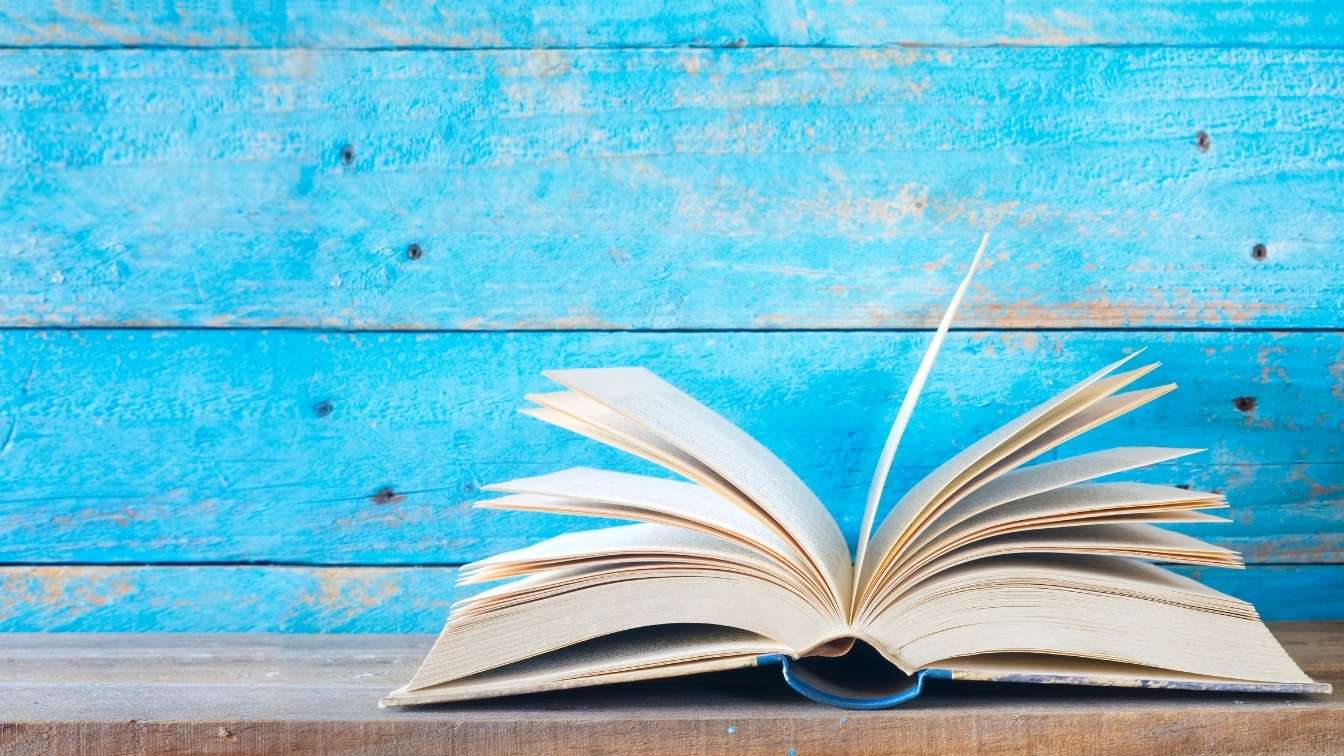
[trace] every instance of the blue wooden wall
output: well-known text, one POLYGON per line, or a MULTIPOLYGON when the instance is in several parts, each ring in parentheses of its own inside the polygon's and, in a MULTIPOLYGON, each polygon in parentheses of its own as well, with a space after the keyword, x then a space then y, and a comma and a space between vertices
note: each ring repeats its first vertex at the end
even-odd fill
POLYGON ((544 367, 645 363, 738 422, 795 466, 853 536, 869 472, 906 379, 982 231, 993 230, 992 247, 892 474, 897 489, 999 422, 1131 349, 1145 346, 1182 390, 1072 448, 1127 442, 1203 446, 1210 451, 1144 475, 1228 494, 1236 522, 1194 531, 1247 554, 1246 571, 1201 571, 1200 579, 1257 603, 1267 618, 1344 618, 1344 7, 1335 0, 1045 0, 576 2, 212 2, 18 1, 0 11, 0 630, 436 631, 455 598, 454 565, 590 522, 469 510, 480 484, 580 463, 643 471, 642 465, 513 413, 544 367))

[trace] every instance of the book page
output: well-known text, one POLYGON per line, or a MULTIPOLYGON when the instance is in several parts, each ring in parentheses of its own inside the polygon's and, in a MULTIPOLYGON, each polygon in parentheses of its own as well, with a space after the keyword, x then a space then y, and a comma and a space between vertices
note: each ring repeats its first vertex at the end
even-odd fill
POLYGON ((1048 490, 990 506, 978 506, 958 512, 956 518, 941 518, 906 549, 888 568, 880 581, 874 585, 871 599, 865 608, 865 616, 870 616, 885 609, 900 591, 911 589, 917 581, 913 571, 937 556, 979 540, 1017 531, 1074 524, 1134 521, 1161 522, 1220 522, 1220 518, 1191 513, 1191 510, 1226 507, 1225 500, 1219 495, 1158 485, 1129 482, 1077 484, 1048 490), (1187 514, 1173 518, 1178 511, 1187 514))
POLYGON ((972 470, 1006 447, 1016 448, 1044 432, 1064 418, 1110 391, 1117 390, 1121 386, 1112 379, 1099 388, 1094 388, 1109 375, 1140 352, 1135 352, 1105 367, 1056 396, 1021 415, 970 446, 927 475, 904 495, 882 522, 869 545, 871 555, 864 560, 858 606, 871 586, 875 575, 892 559, 904 540, 915 535, 912 531, 923 514, 940 503, 942 497, 972 470))
POLYGON ((964 277, 954 294, 926 350, 903 399, 878 458, 868 491, 861 521, 854 563, 851 594, 849 598, 850 612, 854 610, 867 556, 868 544, 880 501, 896 451, 947 333, 988 243, 989 234, 985 233, 964 277))
MULTIPOLYGON (((1211 567, 1239 568, 1243 565, 1237 552, 1210 544, 1193 537, 1147 524, 1131 523, 1082 524, 1015 531, 976 540, 945 550, 911 564, 911 572, 900 581, 904 586, 914 586, 940 572, 972 561, 1011 554, 1044 553, 1119 556, 1172 564, 1186 564, 1211 567)), ((891 596, 898 597, 901 589, 899 584, 891 596)))
POLYGON ((475 675, 413 691, 404 688, 394 692, 380 703, 390 705, 457 701, 692 674, 754 665, 756 657, 770 653, 789 653, 790 649, 765 637, 737 629, 705 625, 678 624, 642 628, 601 637, 475 675))
MULTIPOLYGON (((748 509, 754 508, 755 504, 747 501, 709 468, 686 453, 593 399, 574 391, 528 393, 525 398, 545 408, 562 413, 575 421, 591 426, 591 431, 581 433, 614 447, 633 454, 694 480, 703 480, 717 490, 724 491, 721 495, 748 509)), ((555 424, 548 414, 537 414, 535 410, 523 410, 527 414, 555 424)))
POLYGON ((940 660, 1008 652, 1056 654, 1153 667, 1184 673, 1263 682, 1310 682, 1263 625, 1250 605, 1152 565, 1116 556, 1005 556, 954 567, 922 584, 865 628, 875 645, 905 671, 936 665, 940 660))
POLYGON ((846 542, 832 517, 808 487, 784 464, 756 440, 702 404, 644 368, 605 368, 548 371, 544 374, 564 386, 588 396, 620 414, 709 467, 755 503, 792 537, 825 581, 838 613, 843 613, 849 595, 851 568, 846 542))
MULTIPOLYGON (((686 482, 577 466, 553 473, 483 486, 483 490, 544 495, 572 500, 574 504, 564 509, 595 515, 685 524, 720 533, 723 537, 745 542, 787 564, 803 569, 805 565, 794 546, 736 504, 700 486, 686 482)), ((489 500, 477 503, 484 508, 539 509, 533 506, 511 506, 508 501, 489 500)))
POLYGON ((767 638, 799 654, 843 631, 843 625, 828 613, 822 614, 789 590, 760 579, 725 571, 661 569, 632 570, 630 576, 604 574, 580 583, 581 588, 550 590, 543 575, 523 579, 521 590, 507 585, 461 602, 407 687, 415 690, 470 676, 595 638, 642 627, 669 624, 707 624, 741 629, 767 638), (508 593, 512 589, 527 592, 529 580, 543 589, 514 602, 508 593))
POLYGON ((1073 484, 994 503, 965 499, 919 536, 893 565, 898 568, 930 548, 949 540, 973 538, 982 533, 988 533, 1041 521, 1059 521, 1070 516, 1084 516, 1099 513, 1147 512, 1178 509, 1227 507, 1223 497, 1216 494, 1153 484, 1120 481, 1116 482, 1073 484))
MULTIPOLYGON (((682 476, 734 506, 773 532, 787 545, 782 558, 795 565, 803 565, 804 580, 817 584, 828 596, 830 591, 820 569, 806 554, 801 545, 786 528, 732 483, 698 460, 590 397, 574 391, 528 394, 529 399, 543 406, 538 408, 522 409, 522 413, 588 437, 651 462, 682 476)), ((740 531, 750 539, 759 527, 740 531)), ((622 503, 635 507, 636 501, 628 497, 622 503)), ((497 486, 492 490, 505 490, 497 486)))
POLYGON ((1145 447, 1118 447, 1046 462, 1009 471, 988 482, 978 490, 964 498, 946 512, 940 523, 951 524, 988 509, 1009 502, 1105 476, 1162 463, 1202 451, 1194 448, 1145 447))
MULTIPOLYGON (((1001 505, 1104 476, 1166 462, 1201 451, 1197 449, 1154 447, 1119 447, 1013 469, 995 477, 945 509, 934 522, 925 528, 907 544, 906 550, 913 552, 936 536, 964 520, 1001 505)), ((904 556, 898 556, 892 563, 899 564, 904 556)))
POLYGON ((658 524, 641 523, 561 534, 523 548, 505 552, 465 565, 459 569, 458 585, 495 580, 564 567, 633 561, 656 563, 692 562, 781 574, 780 566, 757 552, 728 541, 692 531, 658 524))
MULTIPOLYGON (((735 566, 739 569, 773 581, 795 592, 814 605, 819 612, 829 611, 829 601, 822 587, 809 579, 808 574, 794 564, 733 537, 711 530, 698 531, 650 520, 641 524, 621 526, 563 534, 522 549, 507 552, 464 566, 459 582, 481 582, 563 566, 624 563, 635 561, 660 564, 685 563, 691 561, 735 566)), ((574 511, 556 508, 550 511, 574 511)))

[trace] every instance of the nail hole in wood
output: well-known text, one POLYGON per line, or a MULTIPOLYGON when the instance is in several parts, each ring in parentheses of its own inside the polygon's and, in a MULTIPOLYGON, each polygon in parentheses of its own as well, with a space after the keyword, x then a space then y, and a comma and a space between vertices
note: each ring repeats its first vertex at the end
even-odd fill
POLYGON ((313 414, 318 418, 324 418, 330 415, 334 408, 332 402, 325 400, 314 403, 312 408, 313 414))
POLYGON ((407 258, 413 261, 421 259, 423 255, 423 248, 417 243, 412 243, 407 247, 406 254, 407 258))
POLYGON ((373 504, 382 505, 393 504, 403 500, 404 496, 397 493, 392 487, 384 487, 376 492, 371 498, 373 504))
POLYGON ((1265 244, 1261 243, 1258 243, 1252 246, 1251 255, 1254 260, 1263 260, 1267 258, 1267 248, 1265 244))
POLYGON ((343 164, 348 166, 353 164, 355 157, 354 146, 347 144, 342 146, 340 152, 340 159, 343 164))
POLYGON ((1209 149, 1211 144, 1211 140, 1208 133, 1202 130, 1197 133, 1195 142, 1198 150, 1201 152, 1207 152, 1209 149))
POLYGON ((1234 407, 1239 411, 1245 413, 1253 412, 1256 408, 1257 401, 1254 397, 1245 396, 1238 397, 1233 400, 1234 407))

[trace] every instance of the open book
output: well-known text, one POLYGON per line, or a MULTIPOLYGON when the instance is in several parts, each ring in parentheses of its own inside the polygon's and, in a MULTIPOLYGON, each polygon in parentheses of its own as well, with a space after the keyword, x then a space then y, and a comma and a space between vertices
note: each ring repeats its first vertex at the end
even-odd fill
POLYGON ((510 580, 456 604, 443 631, 410 682, 380 701, 387 706, 474 699, 779 663, 789 684, 811 698, 840 706, 877 709, 917 695, 925 677, 1245 691, 1329 692, 1304 674, 1265 628, 1253 607, 1158 566, 1154 562, 1239 568, 1239 555, 1159 525, 1226 521, 1207 512, 1228 506, 1219 494, 1145 483, 1089 481, 1193 453, 1187 448, 1125 447, 1028 464, 1061 444, 1164 394, 1174 385, 1126 390, 1156 365, 1130 366, 1133 354, 1103 368, 974 443, 909 489, 874 528, 887 472, 919 394, 985 247, 983 240, 900 405, 870 485, 854 558, 835 520, 797 475, 745 432, 647 370, 631 367, 547 371, 564 390, 533 395, 527 414, 650 461, 685 480, 576 468, 486 487, 508 495, 478 503, 478 507, 615 518, 638 523, 563 535, 468 565, 460 573, 464 583, 510 580), (875 684, 824 673, 818 658, 846 655, 860 640, 892 664, 875 684))

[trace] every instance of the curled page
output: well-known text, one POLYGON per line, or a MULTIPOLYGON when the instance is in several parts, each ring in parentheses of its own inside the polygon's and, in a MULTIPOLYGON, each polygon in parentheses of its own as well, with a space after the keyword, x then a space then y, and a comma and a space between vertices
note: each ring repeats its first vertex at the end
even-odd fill
POLYGON ((857 600, 860 579, 863 574, 863 566, 879 503, 896 450, 914 409, 921 391, 980 260, 987 246, 989 234, 985 233, 966 274, 953 296, 905 394, 878 460, 867 496, 857 547, 852 584, 851 613, 857 600))

